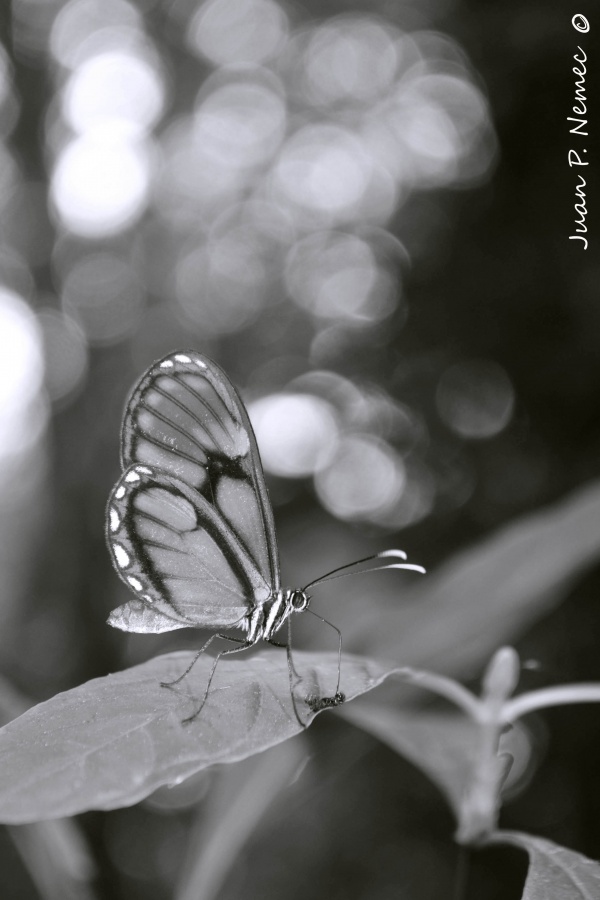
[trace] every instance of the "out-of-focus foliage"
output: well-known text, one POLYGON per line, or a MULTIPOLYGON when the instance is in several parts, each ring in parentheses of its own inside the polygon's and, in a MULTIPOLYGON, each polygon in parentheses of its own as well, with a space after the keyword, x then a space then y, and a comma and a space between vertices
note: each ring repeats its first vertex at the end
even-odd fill
POLYGON ((549 884, 554 897, 572 900, 592 900, 597 895, 600 884, 600 874, 598 864, 579 854, 559 846, 550 841, 511 831, 498 831, 490 843, 512 845, 527 852, 530 859, 530 866, 521 900, 546 900, 549 884))
MULTIPOLYGON (((401 545, 428 568, 504 524, 589 483, 598 474, 598 263, 567 239, 573 220, 573 185, 566 161, 567 120, 573 101, 571 56, 586 37, 573 32, 564 3, 360 2, 289 4, 281 0, 10 0, 0 8, 0 661, 1 672, 36 701, 174 646, 198 647, 198 636, 122 637, 104 625, 108 611, 126 599, 102 543, 104 504, 117 473, 119 420, 129 387, 152 360, 178 347, 193 346, 217 359, 243 391, 255 423, 277 516, 284 570, 297 585, 368 551, 401 545)), ((256 896, 374 896, 446 892, 455 863, 436 801, 394 757, 345 725, 316 724, 301 791, 261 827, 224 884, 223 897, 247 896, 249 871, 256 896)), ((187 810, 172 800, 86 820, 87 833, 106 861, 103 886, 109 896, 170 899, 192 828, 187 810)), ((596 726, 573 715, 560 721, 537 790, 516 802, 507 820, 594 856, 598 843, 596 726)), ((591 575, 567 604, 536 626, 515 609, 496 637, 528 628, 521 651, 540 664, 525 675, 535 684, 598 678, 598 586, 591 575)), ((323 587, 321 610, 348 632, 349 645, 410 643, 410 610, 402 610, 392 573, 323 587), (385 615, 367 606, 380 589, 385 615)), ((9 845, 0 844, 5 882, 29 900, 35 893, 9 845)), ((466 657, 484 658, 496 636, 473 635, 466 657)), ((567 561, 547 606, 546 615, 568 594, 567 561)), ((473 872, 473 891, 488 894, 486 863, 473 872)), ((500 569, 487 597, 500 596, 512 573, 500 569)), ((325 642, 317 624, 297 641, 325 642)), ((597 173, 589 167, 589 197, 597 196, 597 173)), ((495 879, 515 870, 500 861, 495 879)))

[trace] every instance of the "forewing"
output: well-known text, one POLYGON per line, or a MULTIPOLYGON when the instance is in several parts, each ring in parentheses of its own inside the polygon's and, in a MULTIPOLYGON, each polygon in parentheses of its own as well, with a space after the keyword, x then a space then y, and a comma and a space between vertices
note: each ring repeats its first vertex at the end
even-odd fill
POLYGON ((120 577, 135 594, 137 598, 112 612, 109 623, 127 631, 160 632, 188 626, 213 628, 240 627, 249 611, 269 598, 272 591, 253 561, 217 509, 200 494, 182 481, 150 466, 132 465, 124 474, 110 495, 107 512, 107 541, 113 562, 120 577))
POLYGON ((211 360, 193 351, 173 353, 153 365, 135 387, 127 405, 122 430, 122 463, 124 469, 135 463, 156 468, 182 481, 202 494, 219 512, 274 591, 280 588, 279 563, 273 517, 255 437, 244 405, 237 391, 223 371, 211 360))

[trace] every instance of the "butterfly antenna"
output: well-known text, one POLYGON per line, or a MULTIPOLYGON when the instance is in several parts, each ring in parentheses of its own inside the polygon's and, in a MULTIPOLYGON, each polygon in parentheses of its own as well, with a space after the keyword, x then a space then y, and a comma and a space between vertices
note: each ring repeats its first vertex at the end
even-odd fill
POLYGON ((399 558, 405 561, 407 557, 404 551, 391 549, 381 552, 339 567, 331 571, 309 583, 302 589, 305 590, 327 581, 349 576, 387 569, 396 568, 420 572, 418 573, 425 574, 425 570, 422 566, 406 563, 386 562, 385 560, 389 558, 399 558), (380 559, 385 561, 358 571, 352 571, 358 566, 364 563, 380 559))
POLYGON ((388 556, 392 556, 406 560, 407 556, 405 552, 400 550, 386 550, 379 553, 370 555, 366 557, 338 567, 322 576, 305 586, 304 590, 324 580, 337 573, 347 569, 351 569, 363 563, 379 558, 388 556))

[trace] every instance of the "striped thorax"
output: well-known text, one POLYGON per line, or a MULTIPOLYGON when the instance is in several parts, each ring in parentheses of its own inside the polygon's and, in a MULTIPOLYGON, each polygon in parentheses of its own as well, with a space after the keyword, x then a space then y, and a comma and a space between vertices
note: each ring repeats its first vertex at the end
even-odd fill
POLYGON ((276 633, 292 613, 305 611, 308 607, 310 598, 304 590, 294 589, 281 589, 262 605, 257 605, 249 615, 247 620, 248 642, 254 643, 261 639, 270 640, 276 633))

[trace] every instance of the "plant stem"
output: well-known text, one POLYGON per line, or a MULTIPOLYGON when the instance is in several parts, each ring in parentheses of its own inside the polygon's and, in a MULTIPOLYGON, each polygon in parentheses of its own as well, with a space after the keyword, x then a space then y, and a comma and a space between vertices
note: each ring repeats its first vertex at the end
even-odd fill
POLYGON ((473 694, 456 681, 428 671, 405 667, 396 671, 395 675, 406 682, 430 691, 439 695, 450 701, 460 708, 476 721, 480 720, 481 716, 479 699, 473 694))
POLYGON ((581 683, 547 688, 523 694, 509 701, 503 706, 502 715, 505 722, 512 722, 528 713, 544 707, 581 703, 600 702, 600 683, 581 683))
POLYGON ((464 846, 459 846, 458 851, 455 875, 453 895, 453 900, 466 900, 466 894, 469 876, 471 852, 469 847, 464 846))

